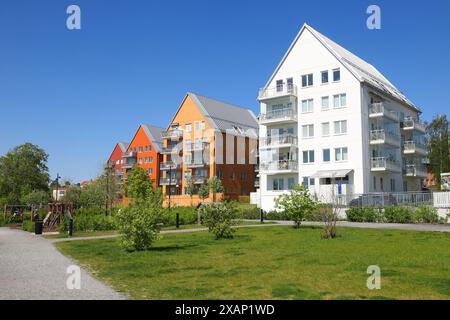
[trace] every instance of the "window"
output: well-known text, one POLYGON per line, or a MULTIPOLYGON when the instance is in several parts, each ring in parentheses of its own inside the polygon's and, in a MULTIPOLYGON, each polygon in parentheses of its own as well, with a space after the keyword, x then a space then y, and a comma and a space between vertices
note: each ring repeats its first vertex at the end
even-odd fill
POLYGON ((148 160, 149 163, 153 163, 153 157, 149 157, 148 160))
POLYGON ((192 130, 192 125, 190 124, 186 124, 186 128, 185 131, 187 132, 191 132, 192 130))
POLYGON ((308 125, 303 125, 302 128, 302 137, 305 138, 313 138, 314 136, 314 125, 312 124, 308 125))
POLYGON ((376 190, 376 178, 374 175, 373 180, 373 188, 375 192, 376 190))
POLYGON ((282 178, 274 178, 273 181, 273 190, 284 190, 284 179, 282 178))
POLYGON ((391 191, 395 191, 395 179, 390 179, 390 185, 391 191))
POLYGON ((338 68, 336 69, 334 69, 333 72, 333 81, 336 82, 340 81, 340 69, 338 68))
POLYGON ((194 125, 195 125, 194 129, 195 131, 199 131, 199 122, 196 121, 194 125))
POLYGON ((309 99, 307 100, 303 100, 302 103, 302 113, 306 113, 313 112, 314 106, 313 99, 309 99))
POLYGON ((148 172, 151 176, 153 173, 153 168, 149 168, 148 171, 148 172))
POLYGON ((315 179, 313 178, 307 177, 303 177, 303 183, 302 183, 304 187, 308 187, 316 185, 315 184, 315 179))
POLYGON ((324 70, 326 71, 322 71, 321 74, 321 78, 322 84, 324 84, 328 83, 328 70, 324 70))
POLYGON ((144 163, 147 163, 147 157, 144 158, 144 163))
POLYGON ((247 179, 247 173, 245 172, 241 172, 240 176, 240 180, 242 181, 246 181, 247 179))
POLYGON ((150 145, 148 149, 149 152, 153 151, 152 150, 152 146, 150 145))
POLYGON ((330 162, 330 149, 323 149, 323 162, 330 162))
POLYGON ((344 148, 335 148, 335 161, 347 161, 348 159, 348 148, 346 147, 342 147, 344 148))
POLYGON ((189 153, 185 155, 185 162, 188 163, 192 163, 192 158, 190 153, 189 153))
POLYGON ((143 152, 143 148, 141 145, 138 150, 139 150, 139 153, 142 153, 143 152))
POLYGON ((145 152, 148 152, 148 146, 145 146, 145 152))
POLYGON ((306 164, 310 163, 314 163, 314 150, 306 150, 308 151, 303 151, 303 163, 306 164))
POLYGON ((283 91, 283 80, 277 80, 276 83, 276 91, 279 92, 283 91))
POLYGON ((205 125, 205 121, 201 121, 200 125, 200 129, 203 130, 205 130, 206 126, 205 125))
POLYGON ((325 96, 321 98, 321 109, 322 111, 326 111, 329 110, 329 97, 327 96, 325 96))
POLYGON ((287 81, 287 89, 290 93, 292 91, 293 87, 293 78, 288 78, 287 81))
POLYGON ((326 123, 322 123, 322 136, 325 136, 323 137, 329 136, 330 130, 329 122, 324 122, 326 123))
POLYGON ((346 94, 338 94, 333 96, 333 104, 334 108, 341 108, 346 107, 346 94))
POLYGON ((222 169, 220 168, 218 169, 217 170, 217 178, 221 180, 222 180, 223 176, 222 169))
POLYGON ((302 75, 302 87, 308 87, 313 85, 313 74, 311 73, 312 74, 302 75))
POLYGON ((384 191, 384 181, 382 177, 380 177, 380 187, 381 191, 384 191))
POLYGON ((138 158, 138 163, 141 164, 142 164, 142 158, 138 158))
POLYGON ((347 132, 347 121, 345 120, 341 120, 343 121, 335 121, 334 124, 334 133, 335 135, 346 134, 347 132))
POLYGON ((290 190, 294 189, 294 188, 296 184, 295 179, 294 177, 290 177, 289 179, 288 177, 288 190, 290 190))

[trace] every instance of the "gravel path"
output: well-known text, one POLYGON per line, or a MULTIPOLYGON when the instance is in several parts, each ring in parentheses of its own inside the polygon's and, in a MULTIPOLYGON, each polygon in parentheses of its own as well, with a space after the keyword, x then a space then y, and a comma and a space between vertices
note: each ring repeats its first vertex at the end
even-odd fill
POLYGON ((126 298, 91 276, 87 271, 81 269, 81 288, 71 290, 67 289, 66 283, 69 276, 66 272, 68 267, 77 263, 62 255, 54 246, 51 241, 20 230, 5 228, 0 228, 0 300, 40 300, 44 299, 57 300, 85 300, 122 299, 126 298))

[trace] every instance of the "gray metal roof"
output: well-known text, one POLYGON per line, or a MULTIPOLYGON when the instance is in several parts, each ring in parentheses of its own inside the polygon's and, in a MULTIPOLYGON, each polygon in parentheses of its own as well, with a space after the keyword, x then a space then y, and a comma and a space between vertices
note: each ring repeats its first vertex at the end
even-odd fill
POLYGON ((156 149, 160 153, 163 147, 163 140, 161 134, 165 129, 158 127, 146 124, 141 124, 142 127, 156 149))
POLYGON ((213 99, 193 93, 187 93, 199 107, 201 109, 202 113, 209 121, 214 128, 223 132, 236 131, 237 134, 244 134, 250 131, 258 130, 258 122, 256 117, 251 110, 213 99))
POLYGON ((124 154, 127 151, 129 144, 128 142, 118 142, 118 144, 124 154))

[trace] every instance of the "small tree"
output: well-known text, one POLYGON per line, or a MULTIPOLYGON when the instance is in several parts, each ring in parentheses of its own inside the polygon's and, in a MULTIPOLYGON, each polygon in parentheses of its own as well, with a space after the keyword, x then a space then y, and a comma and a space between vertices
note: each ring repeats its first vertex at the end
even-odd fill
POLYGON ((162 206, 163 198, 161 189, 152 186, 152 181, 144 169, 136 167, 128 177, 126 187, 128 197, 132 200, 131 204, 119 211, 117 216, 119 228, 123 235, 121 241, 122 246, 128 251, 139 251, 148 249, 158 237, 162 223, 165 219, 165 211, 162 206))
POLYGON ((213 202, 216 202, 216 193, 220 193, 223 192, 223 187, 221 181, 217 176, 214 176, 210 178, 208 182, 210 188, 213 194, 213 202))
POLYGON ((202 184, 199 189, 198 192, 199 197, 204 201, 205 199, 209 197, 210 189, 208 184, 202 184))
POLYGON ((49 203, 51 199, 51 195, 48 191, 36 190, 32 192, 23 197, 22 198, 22 203, 29 205, 38 206, 45 205, 49 203))
POLYGON ((295 222, 295 227, 299 228, 302 221, 304 220, 305 216, 310 216, 317 206, 317 202, 313 198, 305 187, 300 185, 296 185, 293 190, 290 190, 289 193, 281 195, 275 199, 275 207, 278 209, 283 210, 286 215, 293 221, 295 222))
POLYGON ((203 219, 202 224, 206 225, 211 233, 215 235, 216 239, 228 238, 232 238, 235 230, 231 228, 232 220, 235 215, 235 207, 230 203, 224 202, 222 203, 217 203, 205 204, 200 207, 199 211, 203 219))
POLYGON ((70 204, 70 203, 76 206, 80 205, 79 204, 79 202, 82 191, 81 187, 77 185, 71 185, 67 187, 66 190, 64 197, 62 198, 62 202, 66 204, 70 204))
POLYGON ((190 202, 191 208, 193 205, 193 197, 196 193, 196 186, 194 180, 195 179, 190 178, 187 183, 186 187, 186 191, 187 193, 190 197, 190 202))

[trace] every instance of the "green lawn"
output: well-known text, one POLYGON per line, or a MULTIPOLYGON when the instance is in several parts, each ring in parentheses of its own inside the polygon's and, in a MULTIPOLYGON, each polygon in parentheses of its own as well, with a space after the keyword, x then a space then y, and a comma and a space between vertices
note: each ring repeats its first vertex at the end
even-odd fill
POLYGON ((125 292, 135 299, 450 299, 450 233, 443 233, 347 228, 339 228, 340 237, 332 240, 321 239, 321 228, 306 227, 296 230, 290 227, 279 226, 275 227, 238 229, 233 240, 214 240, 212 235, 207 232, 163 235, 161 240, 156 243, 153 249, 145 252, 127 253, 120 248, 118 239, 111 239, 65 242, 55 244, 64 253, 73 257, 99 277, 120 291, 125 292), (366 270, 369 265, 378 265, 381 269, 381 290, 368 290, 366 286, 367 277, 366 270))

